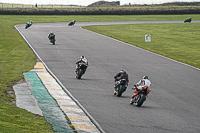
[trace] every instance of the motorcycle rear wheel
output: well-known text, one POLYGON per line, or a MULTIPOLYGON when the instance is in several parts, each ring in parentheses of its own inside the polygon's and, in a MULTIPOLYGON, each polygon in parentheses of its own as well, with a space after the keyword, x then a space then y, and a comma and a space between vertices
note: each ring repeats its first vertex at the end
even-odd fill
POLYGON ((139 98, 139 100, 137 100, 136 105, 137 107, 141 107, 143 103, 145 100, 145 96, 146 95, 142 94, 138 96, 139 98))
POLYGON ((83 69, 80 69, 78 73, 77 79, 81 79, 81 78, 83 74, 83 69))
POLYGON ((122 93, 124 92, 125 86, 124 85, 120 85, 118 91, 117 96, 120 97, 121 97, 122 93))

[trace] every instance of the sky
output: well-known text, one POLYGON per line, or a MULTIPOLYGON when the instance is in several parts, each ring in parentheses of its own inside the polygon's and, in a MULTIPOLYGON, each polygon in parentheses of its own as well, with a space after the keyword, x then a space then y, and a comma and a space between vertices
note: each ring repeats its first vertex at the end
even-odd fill
MULTIPOLYGON (((99 1, 101 0, 0 0, 0 3, 6 3, 23 4, 28 4, 35 5, 36 3, 41 5, 42 4, 55 4, 62 5, 60 4, 65 5, 77 5, 86 6, 95 2, 99 1)), ((115 1, 120 1, 120 5, 123 5, 131 3, 132 4, 158 4, 170 2, 200 2, 200 0, 103 0, 106 1, 110 1, 108 2, 115 1)))

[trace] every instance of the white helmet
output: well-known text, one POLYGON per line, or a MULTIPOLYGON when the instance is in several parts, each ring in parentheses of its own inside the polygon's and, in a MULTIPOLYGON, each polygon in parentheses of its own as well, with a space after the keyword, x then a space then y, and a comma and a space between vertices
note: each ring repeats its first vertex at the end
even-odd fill
POLYGON ((143 76, 143 79, 148 79, 148 76, 143 76))

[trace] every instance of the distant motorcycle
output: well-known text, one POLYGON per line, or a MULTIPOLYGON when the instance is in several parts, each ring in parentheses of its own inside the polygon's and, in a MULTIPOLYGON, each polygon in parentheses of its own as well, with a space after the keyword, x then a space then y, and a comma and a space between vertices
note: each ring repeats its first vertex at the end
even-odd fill
POLYGON ((126 91, 128 85, 127 81, 127 77, 123 76, 120 80, 116 81, 117 86, 116 86, 115 90, 114 95, 118 95, 116 96, 121 97, 122 93, 126 91))
POLYGON ((29 28, 32 24, 33 23, 27 23, 25 27, 25 29, 29 28))
MULTIPOLYGON (((138 108, 139 106, 140 108, 146 99, 146 94, 147 96, 149 92, 149 88, 147 87, 145 87, 140 90, 138 90, 137 95, 133 98, 131 98, 130 104, 133 105, 131 104, 135 104, 138 108)), ((136 87, 136 85, 133 86, 136 87)), ((134 87, 133 89, 135 89, 134 87)))
POLYGON ((68 25, 69 26, 73 26, 75 24, 76 20, 71 21, 68 25))
POLYGON ((50 38, 52 39, 49 39, 52 44, 55 45, 55 38, 50 38))
POLYGON ((185 20, 184 23, 189 22, 189 24, 192 20, 192 18, 189 18, 185 20))
POLYGON ((85 63, 81 62, 77 65, 78 69, 76 71, 76 77, 77 79, 81 79, 82 76, 85 72, 87 68, 87 65, 85 63))

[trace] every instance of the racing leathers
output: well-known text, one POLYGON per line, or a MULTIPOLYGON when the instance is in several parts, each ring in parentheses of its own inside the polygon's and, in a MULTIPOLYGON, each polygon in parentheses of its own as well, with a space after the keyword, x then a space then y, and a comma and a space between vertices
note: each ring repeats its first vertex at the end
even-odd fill
MULTIPOLYGON (((144 87, 148 87, 148 91, 147 94, 151 91, 150 87, 151 85, 151 81, 148 79, 144 79, 144 78, 140 80, 136 85, 134 89, 135 89, 135 92, 132 97, 134 100, 134 98, 137 94, 139 89, 140 90, 144 88, 144 87)), ((146 99, 148 95, 146 95, 145 97, 146 99)))
POLYGON ((48 36, 49 39, 55 39, 55 34, 51 32, 48 36))
POLYGON ((88 62, 86 58, 84 58, 86 57, 82 58, 78 61, 76 63, 76 72, 78 72, 79 68, 79 63, 84 63, 84 64, 86 67, 84 71, 84 74, 88 66, 88 62))
POLYGON ((118 81, 123 78, 125 78, 127 82, 127 87, 128 85, 129 79, 128 78, 128 74, 124 71, 123 70, 121 71, 115 76, 114 75, 115 82, 115 86, 114 87, 116 92, 116 89, 119 84, 119 82, 118 81))
POLYGON ((73 22, 74 25, 76 21, 76 20, 71 21, 73 22))
POLYGON ((32 25, 32 20, 26 23, 29 25, 32 25))

